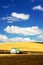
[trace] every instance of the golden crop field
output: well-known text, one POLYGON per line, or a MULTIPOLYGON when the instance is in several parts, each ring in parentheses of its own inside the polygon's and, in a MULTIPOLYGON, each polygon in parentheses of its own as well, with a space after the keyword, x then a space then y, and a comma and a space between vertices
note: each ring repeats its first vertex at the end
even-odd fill
MULTIPOLYGON (((43 54, 0 54, 0 65, 43 65, 43 54)), ((14 48, 18 48, 22 51, 32 51, 35 52, 33 51, 39 52, 43 52, 43 43, 40 43, 36 42, 38 43, 34 42, 13 42, 15 43, 10 42, 8 43, 0 43, 0 50, 9 50, 14 47, 14 48)))
POLYGON ((18 48, 22 51, 32 51, 43 52, 43 43, 33 42, 8 42, 6 43, 0 43, 0 50, 10 50, 12 48, 18 48))

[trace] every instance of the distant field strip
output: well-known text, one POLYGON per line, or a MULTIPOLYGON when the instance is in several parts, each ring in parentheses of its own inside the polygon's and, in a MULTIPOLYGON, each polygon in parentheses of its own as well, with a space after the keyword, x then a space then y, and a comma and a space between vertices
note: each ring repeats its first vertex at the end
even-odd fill
POLYGON ((22 51, 32 51, 43 52, 43 43, 40 43, 36 42, 38 43, 34 42, 12 42, 14 43, 10 42, 8 43, 3 43, 1 44, 0 42, 0 50, 10 50, 12 48, 18 48, 22 51))

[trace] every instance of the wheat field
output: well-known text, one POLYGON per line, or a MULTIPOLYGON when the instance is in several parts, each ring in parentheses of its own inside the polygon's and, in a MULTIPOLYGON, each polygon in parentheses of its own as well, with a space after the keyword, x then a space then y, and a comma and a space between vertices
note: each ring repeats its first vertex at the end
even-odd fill
POLYGON ((43 52, 43 43, 33 42, 8 42, 4 43, 0 43, 0 50, 10 50, 12 48, 19 48, 21 52, 22 51, 32 51, 43 52))
MULTIPOLYGON (((34 54, 35 55, 31 54, 30 55, 28 54, 0 54, 0 65, 43 65, 43 55, 39 54, 38 55, 34 54)), ((43 52, 43 43, 33 42, 8 42, 6 43, 0 43, 0 50, 9 50, 14 47, 14 48, 18 48, 22 51, 31 51, 35 52, 33 51, 39 52, 43 52)))

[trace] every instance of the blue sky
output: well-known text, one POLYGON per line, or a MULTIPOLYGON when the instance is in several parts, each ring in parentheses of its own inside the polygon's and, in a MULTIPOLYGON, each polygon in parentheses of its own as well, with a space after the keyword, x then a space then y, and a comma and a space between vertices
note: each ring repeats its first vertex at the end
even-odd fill
POLYGON ((24 41, 35 42, 33 41, 38 42, 43 42, 43 0, 0 0, 0 42, 15 42, 22 41, 20 42, 24 41))

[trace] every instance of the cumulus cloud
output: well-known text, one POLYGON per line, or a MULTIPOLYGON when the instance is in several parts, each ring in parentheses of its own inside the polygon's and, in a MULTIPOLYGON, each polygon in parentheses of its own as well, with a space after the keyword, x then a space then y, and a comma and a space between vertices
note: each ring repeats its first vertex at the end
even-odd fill
POLYGON ((0 34, 0 41, 5 42, 33 42, 36 41, 29 38, 25 38, 19 37, 9 38, 5 35, 0 34))
POLYGON ((20 21, 20 20, 11 16, 7 17, 2 17, 2 20, 7 20, 8 23, 13 23, 15 21, 20 21))
POLYGON ((37 35, 42 33, 42 31, 38 26, 26 27, 22 28, 24 27, 12 26, 8 26, 3 30, 6 32, 11 34, 15 34, 28 35, 37 35))
POLYGON ((8 42, 8 37, 5 35, 0 34, 0 41, 6 42, 7 40, 8 42))
POLYGON ((28 20, 30 17, 30 15, 28 14, 20 13, 12 12, 10 16, 2 17, 1 20, 5 20, 9 23, 12 23, 18 21, 24 20, 28 20))
POLYGON ((37 38, 43 40, 43 34, 40 35, 36 37, 39 37, 37 38))
POLYGON ((35 7, 34 5, 33 10, 38 10, 43 11, 43 7, 40 5, 36 6, 35 7))
POLYGON ((14 38, 9 39, 14 42, 17 42, 15 41, 20 42, 34 42, 36 41, 29 38, 24 38, 20 37, 22 38, 18 37, 16 37, 14 38))
POLYGON ((22 13, 18 13, 14 12, 10 15, 12 16, 22 20, 26 20, 30 18, 30 15, 22 13))
POLYGON ((34 37, 34 41, 35 40, 38 42, 43 42, 43 31, 42 34, 37 35, 34 37))

